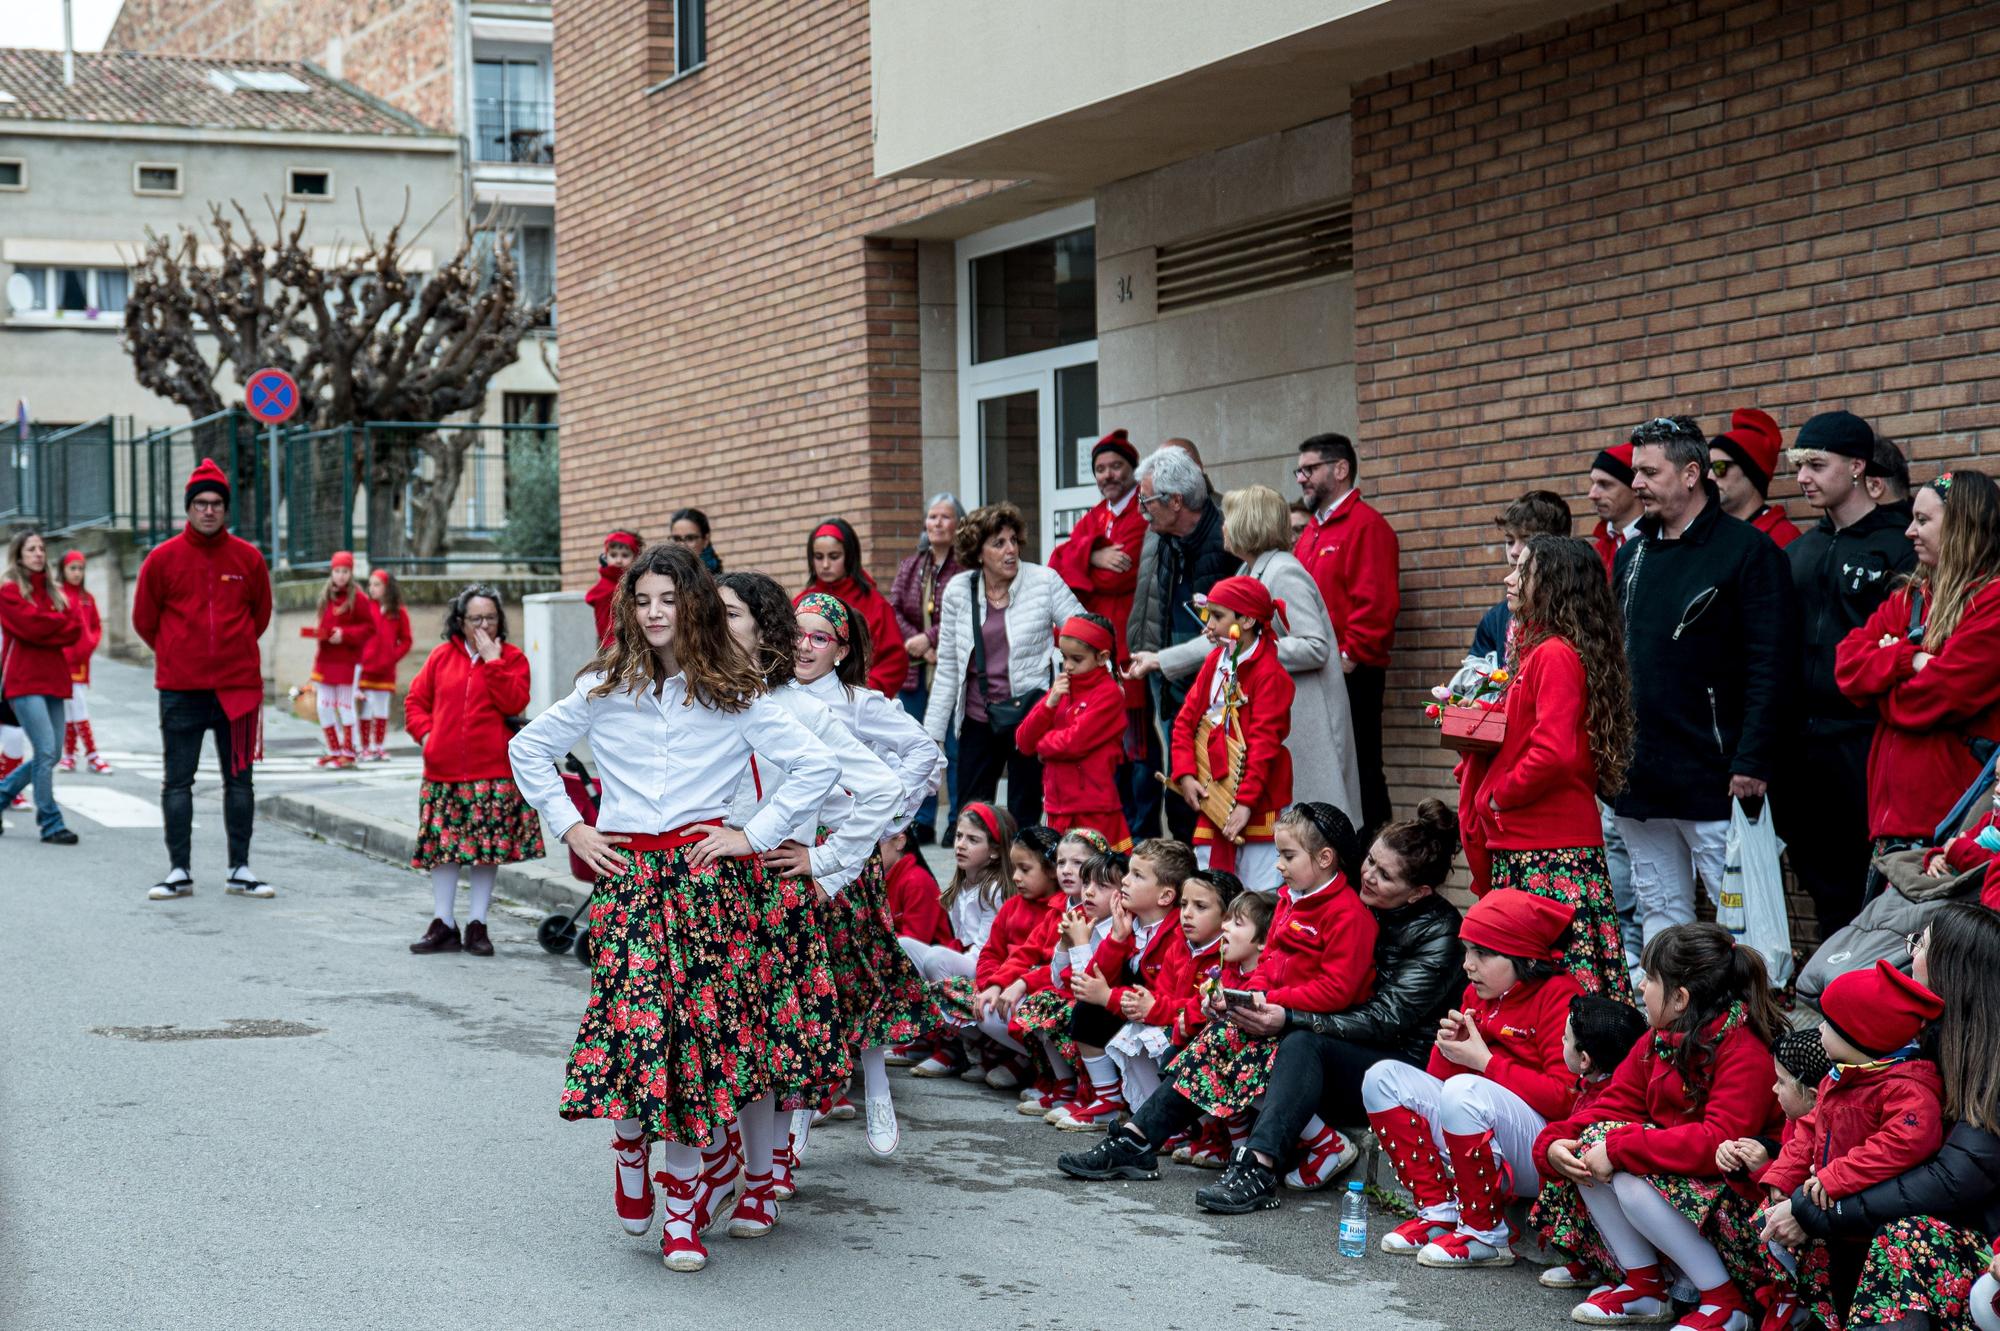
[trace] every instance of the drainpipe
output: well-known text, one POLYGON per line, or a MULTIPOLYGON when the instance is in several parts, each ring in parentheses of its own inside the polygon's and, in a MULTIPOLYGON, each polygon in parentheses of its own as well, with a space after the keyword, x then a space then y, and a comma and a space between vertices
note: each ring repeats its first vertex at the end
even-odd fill
POLYGON ((63 0, 63 25, 64 37, 63 60, 63 79, 66 88, 74 85, 74 63, 72 9, 72 0, 63 0))

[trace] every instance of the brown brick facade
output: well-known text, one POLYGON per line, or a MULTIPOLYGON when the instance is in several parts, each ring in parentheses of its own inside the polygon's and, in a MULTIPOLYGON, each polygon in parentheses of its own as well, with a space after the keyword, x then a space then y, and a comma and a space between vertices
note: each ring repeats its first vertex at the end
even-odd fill
MULTIPOLYGON (((2000 4, 1700 0, 1695 3, 1634 3, 1410 68, 1357 87, 1353 104, 1355 265, 1363 485, 1402 535, 1404 601, 1388 710, 1391 780, 1400 806, 1448 784, 1448 763, 1418 709, 1463 653, 1479 613, 1500 596, 1495 513, 1509 497, 1541 484, 1570 496, 1585 531, 1584 472, 1594 452, 1652 414, 1689 411, 1717 430, 1733 406, 1763 406, 1791 433, 1816 410, 1849 407, 1910 450, 1920 479, 1953 462, 1982 462, 2000 417, 2000 4)), ((1787 480, 1773 489, 1803 525, 1810 513, 1787 480)))
POLYGON ((765 568, 790 587, 805 579, 804 540, 816 518, 839 513, 856 523, 870 570, 887 586, 921 503, 916 253, 913 242, 873 239, 875 232, 988 191, 988 184, 877 182, 872 175, 867 10, 841 0, 709 0, 707 66, 651 94, 670 44, 672 4, 568 0, 557 8, 555 58, 564 139, 557 233, 563 316, 563 526, 566 576, 575 585, 591 575, 603 532, 628 523, 656 537, 675 506, 698 505, 713 519, 717 551, 731 568, 765 568))

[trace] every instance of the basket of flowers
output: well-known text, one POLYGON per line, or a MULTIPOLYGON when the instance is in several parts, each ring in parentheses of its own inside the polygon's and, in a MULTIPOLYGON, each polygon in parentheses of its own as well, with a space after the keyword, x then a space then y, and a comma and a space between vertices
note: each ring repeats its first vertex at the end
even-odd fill
POLYGON ((1489 754, 1498 751, 1505 736, 1506 713, 1499 705, 1511 675, 1507 669, 1470 657, 1467 663, 1448 685, 1435 686, 1432 691, 1434 701, 1425 707, 1426 716, 1438 727, 1440 745, 1462 754, 1489 754))

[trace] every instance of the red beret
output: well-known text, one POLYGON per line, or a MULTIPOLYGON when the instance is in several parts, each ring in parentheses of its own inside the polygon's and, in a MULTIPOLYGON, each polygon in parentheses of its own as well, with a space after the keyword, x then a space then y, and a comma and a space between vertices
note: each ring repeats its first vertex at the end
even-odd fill
POLYGON ((1774 418, 1757 408, 1739 408, 1732 413, 1731 430, 1710 440, 1711 447, 1721 449, 1745 468, 1761 494, 1767 492, 1782 446, 1782 435, 1774 418))
POLYGON ((1478 899, 1464 917, 1460 929, 1461 941, 1495 953, 1528 959, 1557 960, 1563 955, 1562 937, 1576 915, 1574 906, 1519 889, 1499 889, 1478 899))
POLYGON ((1601 450, 1593 461, 1591 469, 1604 471, 1629 487, 1634 478, 1633 461, 1633 445, 1628 442, 1601 450))
POLYGON ((191 474, 184 488, 184 506, 190 504, 199 493, 210 492, 217 494, 227 503, 231 496, 229 480, 223 471, 212 459, 204 457, 191 474))
POLYGON ((1825 1019, 1841 1037, 1864 1053, 1878 1057, 1887 1056, 1916 1039, 1924 1025, 1942 1015, 1944 1004, 1937 995, 1884 960, 1878 960, 1873 968, 1849 972, 1834 979, 1822 993, 1820 1008, 1825 1019))
POLYGON ((1127 429, 1117 428, 1104 435, 1093 447, 1090 455, 1093 465, 1098 454, 1104 451, 1112 451, 1125 458, 1129 464, 1136 466, 1139 460, 1137 448, 1129 441, 1127 429))
POLYGON ((1273 599, 1267 587, 1258 579, 1242 574, 1220 580, 1207 594, 1207 604, 1226 609, 1268 626, 1275 614, 1284 611, 1283 603, 1273 599))
POLYGON ((351 551, 335 551, 329 561, 330 568, 345 567, 352 570, 355 564, 355 558, 351 551))

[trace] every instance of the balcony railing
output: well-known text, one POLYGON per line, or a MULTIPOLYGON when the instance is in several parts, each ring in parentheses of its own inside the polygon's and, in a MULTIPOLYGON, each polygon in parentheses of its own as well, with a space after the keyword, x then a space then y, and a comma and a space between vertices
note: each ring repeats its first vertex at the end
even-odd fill
POLYGON ((554 162, 553 104, 546 101, 522 101, 478 98, 475 102, 476 135, 474 159, 481 162, 550 165, 554 162))

